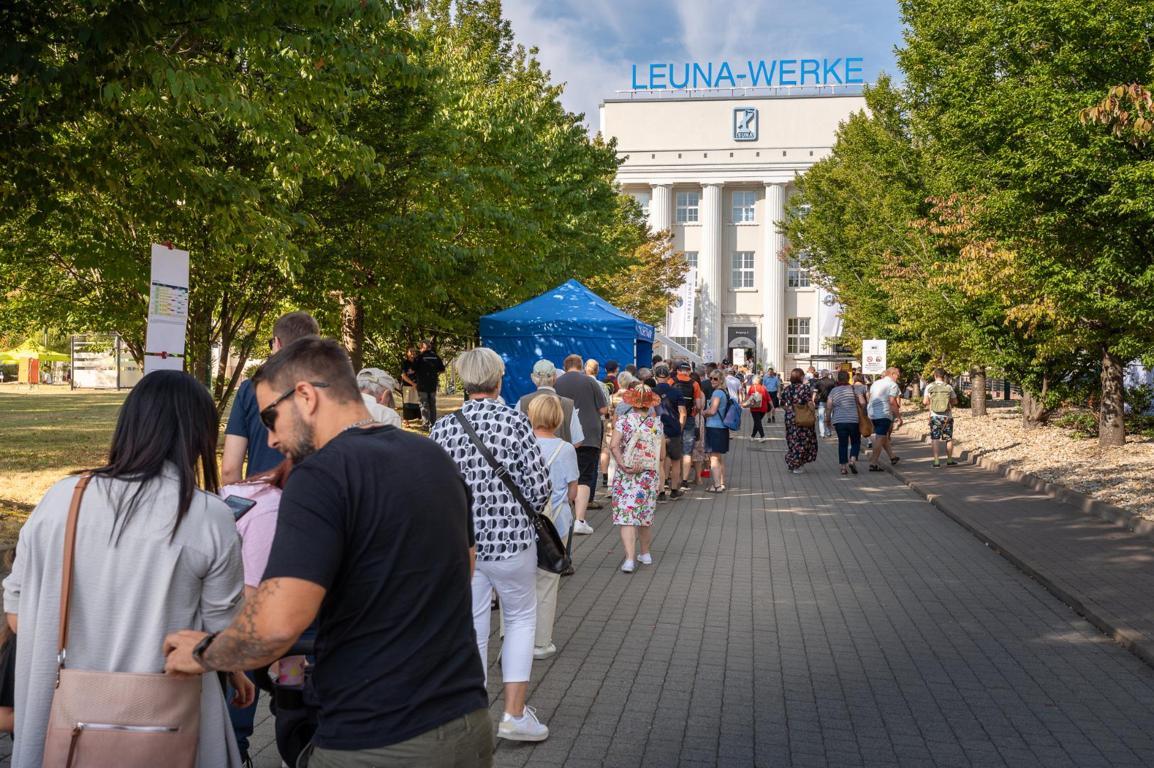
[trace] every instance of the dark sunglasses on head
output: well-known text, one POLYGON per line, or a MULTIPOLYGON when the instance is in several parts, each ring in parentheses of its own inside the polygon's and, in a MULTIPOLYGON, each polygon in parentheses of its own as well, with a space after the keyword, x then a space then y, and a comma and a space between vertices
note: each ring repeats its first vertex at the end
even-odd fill
MULTIPOLYGON (((260 411, 259 414, 261 421, 268 431, 274 431, 278 413, 277 408, 282 402, 294 394, 296 390, 296 384, 275 400, 268 406, 260 411)), ((309 381, 308 383, 317 388, 325 388, 330 385, 326 382, 309 381)))

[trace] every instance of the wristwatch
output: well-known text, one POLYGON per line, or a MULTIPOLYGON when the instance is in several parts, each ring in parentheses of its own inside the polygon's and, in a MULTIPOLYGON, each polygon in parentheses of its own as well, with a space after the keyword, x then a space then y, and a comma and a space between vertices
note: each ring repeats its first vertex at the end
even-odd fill
POLYGON ((206 671, 211 671, 203 657, 208 648, 217 636, 217 632, 207 635, 198 642, 191 652, 193 659, 206 671))

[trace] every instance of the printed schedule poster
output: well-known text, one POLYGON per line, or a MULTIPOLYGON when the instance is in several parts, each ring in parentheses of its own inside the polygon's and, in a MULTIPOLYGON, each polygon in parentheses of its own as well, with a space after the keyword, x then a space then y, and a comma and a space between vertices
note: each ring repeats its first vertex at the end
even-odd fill
POLYGON ((151 244, 151 278, 145 356, 145 374, 158 370, 182 370, 184 365, 185 339, 188 315, 189 279, 189 252, 161 244, 151 244))

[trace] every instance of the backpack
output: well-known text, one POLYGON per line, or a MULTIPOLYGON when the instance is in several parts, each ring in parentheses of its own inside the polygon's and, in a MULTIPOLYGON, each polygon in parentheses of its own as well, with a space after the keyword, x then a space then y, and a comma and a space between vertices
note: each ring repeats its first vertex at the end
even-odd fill
POLYGON ((656 411, 661 421, 665 436, 670 438, 680 436, 682 432, 679 410, 671 401, 668 396, 668 390, 660 391, 661 403, 657 406, 656 411))
POLYGON ((940 414, 949 413, 953 391, 951 387, 944 383, 935 382, 929 389, 930 401, 930 408, 932 412, 940 414))
POLYGON ((692 417, 696 415, 697 410, 694 397, 694 381, 691 379, 684 381, 675 378, 675 383, 682 397, 683 403, 686 408, 688 417, 692 417))
POLYGON ((727 403, 722 420, 725 427, 732 431, 737 431, 741 429, 742 409, 739 403, 735 400, 729 397, 728 393, 725 393, 727 403))

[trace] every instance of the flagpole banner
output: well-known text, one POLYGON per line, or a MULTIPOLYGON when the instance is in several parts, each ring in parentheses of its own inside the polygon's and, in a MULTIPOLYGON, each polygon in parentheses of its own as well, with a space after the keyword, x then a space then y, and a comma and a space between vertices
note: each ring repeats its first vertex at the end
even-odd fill
POLYGON ((666 335, 673 337, 693 337, 697 335, 694 330, 695 322, 695 305, 697 278, 697 268, 692 268, 687 272, 684 282, 678 289, 673 305, 669 311, 666 335))
POLYGON ((151 244, 151 275, 145 353, 145 374, 158 370, 183 370, 189 299, 189 252, 174 248, 169 244, 151 244))

